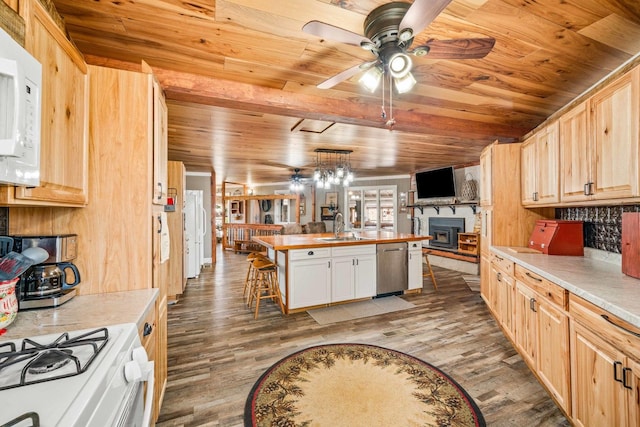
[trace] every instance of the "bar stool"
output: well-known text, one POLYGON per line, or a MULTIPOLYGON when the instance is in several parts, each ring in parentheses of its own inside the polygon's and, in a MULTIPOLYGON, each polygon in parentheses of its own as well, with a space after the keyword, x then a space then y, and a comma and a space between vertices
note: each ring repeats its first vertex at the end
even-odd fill
POLYGON ((247 302, 250 294, 251 283, 254 279, 255 275, 255 269, 253 265, 254 260, 260 257, 264 257, 263 253, 256 252, 252 252, 248 254, 246 259, 248 263, 248 268, 244 284, 243 291, 243 296, 247 302))
POLYGON ((260 302, 263 299, 270 299, 279 304, 281 312, 284 312, 284 308, 277 278, 277 267, 272 261, 265 257, 257 257, 252 263, 255 270, 254 277, 250 284, 249 306, 251 306, 254 298, 256 302, 254 318, 258 318, 260 302))
POLYGON ((429 275, 433 284, 435 290, 437 290, 437 284, 433 270, 429 260, 428 256, 431 252, 431 251, 427 249, 423 249, 422 251, 423 253, 423 257, 428 269, 428 272, 423 273, 423 277, 425 277, 429 275))

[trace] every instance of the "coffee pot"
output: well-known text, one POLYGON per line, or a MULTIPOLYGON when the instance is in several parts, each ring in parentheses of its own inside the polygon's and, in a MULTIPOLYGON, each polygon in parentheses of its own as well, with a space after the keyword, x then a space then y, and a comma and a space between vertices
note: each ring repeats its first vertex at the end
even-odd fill
POLYGON ((40 298, 57 295, 72 288, 80 283, 81 279, 78 269, 74 264, 67 262, 62 262, 51 264, 41 264, 33 266, 25 273, 22 290, 22 298, 40 298))

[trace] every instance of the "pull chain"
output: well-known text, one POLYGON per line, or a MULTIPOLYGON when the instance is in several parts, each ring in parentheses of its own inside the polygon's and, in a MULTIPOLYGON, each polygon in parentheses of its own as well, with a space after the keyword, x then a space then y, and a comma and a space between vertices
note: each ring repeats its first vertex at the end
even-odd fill
POLYGON ((381 114, 381 118, 384 120, 385 120, 387 116, 384 105, 385 101, 385 73, 382 77, 382 90, 381 88, 382 96, 381 114))
POLYGON ((390 131, 393 130, 393 127, 396 123, 395 119, 393 115, 393 107, 392 103, 393 97, 393 87, 391 79, 391 75, 389 73, 389 99, 390 113, 390 117, 386 124, 390 131))

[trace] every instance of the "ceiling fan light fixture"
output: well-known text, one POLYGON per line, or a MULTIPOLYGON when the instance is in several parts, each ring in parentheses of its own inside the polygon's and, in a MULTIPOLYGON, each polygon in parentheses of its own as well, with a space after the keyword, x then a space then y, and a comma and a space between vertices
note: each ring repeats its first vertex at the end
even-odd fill
POLYGON ((399 52, 392 55, 389 60, 388 64, 389 72, 393 78, 401 78, 407 75, 410 71, 412 67, 412 62, 408 54, 401 52, 399 52))
POLYGON ((402 29, 398 34, 398 37, 400 41, 405 42, 413 38, 413 30, 410 28, 404 28, 406 29, 402 29))
POLYGON ((396 78, 394 78, 394 81, 396 89, 400 94, 408 92, 414 87, 417 82, 411 72, 408 72, 405 76, 396 78))
POLYGON ((376 90, 381 80, 382 76, 382 72, 379 67, 375 66, 376 67, 372 67, 363 74, 359 80, 359 83, 366 89, 372 93, 376 90))
POLYGON ((360 44, 360 47, 365 50, 372 51, 373 51, 378 48, 377 47, 376 44, 370 41, 363 40, 360 44))

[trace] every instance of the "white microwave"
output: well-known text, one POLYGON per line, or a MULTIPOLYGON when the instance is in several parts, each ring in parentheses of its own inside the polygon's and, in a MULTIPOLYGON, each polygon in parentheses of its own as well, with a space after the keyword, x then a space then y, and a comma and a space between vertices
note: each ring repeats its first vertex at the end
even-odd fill
POLYGON ((8 34, 0 28, 0 183, 5 183, 29 186, 38 186, 40 182, 40 142, 42 65, 21 46, 8 34))

